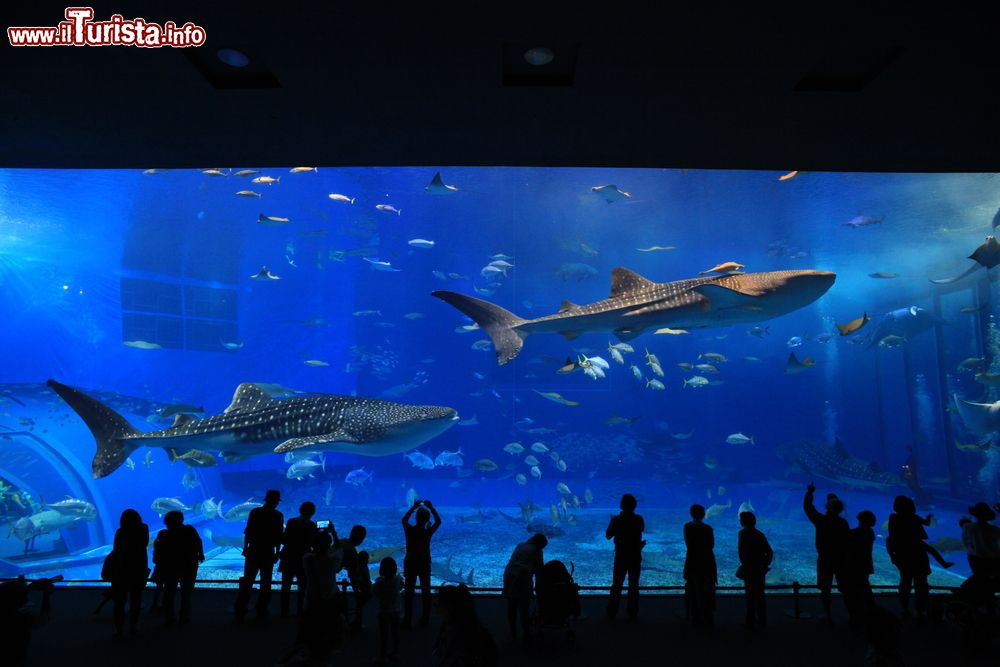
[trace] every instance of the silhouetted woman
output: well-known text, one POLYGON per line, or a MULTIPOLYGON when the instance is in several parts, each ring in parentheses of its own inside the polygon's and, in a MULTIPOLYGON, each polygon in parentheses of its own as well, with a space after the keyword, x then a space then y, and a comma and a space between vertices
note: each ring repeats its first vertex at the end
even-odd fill
POLYGON ((416 500, 403 516, 401 520, 405 534, 406 552, 404 560, 404 608, 403 629, 410 629, 414 594, 417 579, 420 578, 422 607, 421 625, 427 625, 430 619, 431 605, 431 594, 430 585, 431 563, 430 545, 431 539, 440 526, 441 518, 429 500, 416 500), (414 525, 409 523, 409 519, 416 512, 414 525), (433 515, 434 523, 429 523, 433 515))
POLYGON ((757 626, 766 627, 765 578, 773 559, 773 552, 765 535, 756 528, 756 516, 750 512, 741 512, 738 517, 742 527, 738 535, 738 552, 740 563, 736 576, 744 581, 746 604, 746 621, 744 627, 753 631, 757 626))
POLYGON ((290 610, 292 585, 294 580, 298 587, 297 606, 297 615, 301 615, 304 606, 306 585, 303 567, 303 558, 312 548, 318 530, 317 525, 312 519, 316 511, 315 503, 307 501, 300 505, 299 515, 288 520, 282 536, 282 547, 279 557, 279 565, 278 569, 281 574, 280 612, 282 617, 288 617, 290 610))
POLYGON ((701 504, 693 504, 690 509, 692 520, 684 525, 684 537, 686 552, 683 574, 685 581, 685 595, 688 614, 695 627, 712 627, 715 607, 715 596, 717 580, 717 568, 714 552, 714 530, 703 522, 706 512, 701 504))
POLYGON ((174 609, 174 600, 178 584, 180 588, 180 610, 179 619, 182 626, 190 620, 191 599, 199 564, 204 561, 203 543, 195 528, 184 523, 183 512, 174 510, 167 513, 164 517, 165 530, 160 530, 154 544, 153 556, 163 587, 163 606, 166 624, 171 625, 175 622, 174 609))
POLYGON ((900 577, 898 592, 903 618, 910 617, 909 602, 911 587, 916 591, 916 609, 918 618, 923 618, 928 608, 929 596, 928 576, 931 572, 926 543, 927 535, 921 518, 916 515, 916 507, 913 500, 905 496, 896 496, 893 505, 894 513, 889 516, 886 546, 892 562, 898 569, 900 577))
POLYGON ((131 635, 136 633, 142 601, 142 595, 149 573, 147 550, 149 542, 149 529, 135 509, 127 509, 122 512, 120 519, 120 526, 115 535, 111 557, 111 595, 114 602, 115 637, 122 637, 128 605, 129 627, 131 635))
POLYGON ((503 595, 507 600, 507 614, 511 639, 516 640, 517 618, 519 614, 525 641, 529 638, 530 631, 529 616, 530 604, 534 589, 534 580, 541 571, 544 563, 543 550, 549 543, 545 535, 539 533, 534 535, 526 541, 516 546, 505 568, 503 575, 503 595))

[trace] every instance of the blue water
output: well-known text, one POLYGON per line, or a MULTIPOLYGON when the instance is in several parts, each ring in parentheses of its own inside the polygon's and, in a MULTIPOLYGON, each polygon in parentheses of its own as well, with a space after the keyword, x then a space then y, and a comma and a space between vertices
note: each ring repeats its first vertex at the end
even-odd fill
MULTIPOLYGON (((985 271, 943 288, 927 280, 956 275, 971 265, 966 258, 990 231, 1000 187, 993 175, 803 173, 783 182, 775 172, 508 168, 443 168, 442 176, 457 192, 436 197, 424 191, 436 168, 266 169, 246 178, 234 175, 210 176, 195 168, 168 172, 0 170, 0 384, 0 480, 4 481, 2 522, 10 526, 67 496, 91 502, 97 514, 36 537, 29 552, 14 534, 0 542, 5 571, 62 572, 78 578, 94 577, 123 508, 137 507, 154 529, 161 523, 152 501, 176 497, 203 534, 238 536, 243 524, 205 517, 198 503, 222 500, 223 510, 280 488, 287 517, 307 498, 340 527, 366 523, 371 549, 401 544, 398 519, 410 491, 439 505, 446 523, 436 538, 435 559, 474 576, 476 585, 497 585, 509 550, 527 535, 518 503, 538 505, 533 521, 559 527, 547 554, 575 562, 582 583, 607 583, 611 553, 602 531, 622 492, 637 494, 649 528, 646 584, 678 584, 683 556, 680 532, 690 502, 722 506, 714 518, 723 584, 733 578, 737 507, 749 500, 778 551, 773 581, 812 580, 812 537, 801 511, 801 494, 808 480, 845 498, 849 517, 868 507, 884 522, 893 496, 915 491, 902 485, 863 489, 806 473, 775 453, 805 440, 840 441, 849 454, 893 475, 915 463, 923 511, 936 514, 930 538, 957 537, 957 517, 975 500, 997 501, 997 453, 957 450, 953 442, 981 442, 948 407, 952 392, 975 402, 1000 399, 958 364, 976 356, 989 371, 1000 343, 990 343, 994 288, 985 271), (178 402, 219 414, 242 382, 269 383, 308 393, 333 393, 455 408, 463 421, 419 448, 426 455, 462 450, 462 466, 417 470, 401 455, 373 458, 329 452, 313 478, 289 479, 280 454, 192 470, 157 449, 138 449, 127 464, 101 480, 91 478, 94 441, 82 421, 43 384, 48 377, 85 390, 114 407, 141 431, 165 427, 155 411, 178 402), (622 365, 611 359, 608 334, 532 335, 515 361, 500 367, 483 331, 456 332, 470 320, 429 293, 441 288, 484 298, 528 319, 554 313, 564 298, 580 305, 608 297, 611 269, 624 266, 656 282, 685 279, 725 261, 739 261, 747 270, 818 269, 837 273, 836 285, 815 303, 766 323, 762 336, 748 335, 750 324, 636 338, 622 365), (835 326, 868 313, 874 320, 857 334, 870 336, 883 313, 914 305, 945 321, 890 348, 838 335, 835 326), (611 364, 603 380, 555 370, 578 355, 601 356, 611 364), (646 349, 662 360, 664 391, 647 388, 646 349), (548 453, 538 453, 540 480, 524 461, 535 441, 559 453, 565 472, 548 453), (513 266, 497 280, 484 278, 483 269, 501 252, 513 266), (717 372, 682 370, 677 363, 705 363, 704 353, 722 353, 717 372), (611 183, 632 196, 609 203, 590 189, 611 183), (789 351, 816 361, 802 373, 785 374, 789 351), (347 474, 362 467, 374 477, 359 487, 345 482, 347 474), (843 224, 859 216, 884 217, 880 223, 856 228, 843 224), (714 383, 695 390, 682 383, 696 374, 714 383), (536 392, 556 392, 577 405, 552 403, 536 392), (287 224, 258 225, 260 214, 290 219, 287 224), (265 266, 281 280, 251 280, 265 266), (753 437, 753 444, 726 443, 737 432, 753 437), (514 441, 528 450, 515 456, 502 449, 514 441), (393 271, 377 271, 366 258, 390 263, 393 271), (270 185, 249 182, 261 174, 281 179, 270 185), (475 468, 481 458, 496 462, 496 471, 475 468), (412 239, 432 240, 432 249, 410 246, 412 239), (156 344, 154 350, 125 345, 125 341, 156 344), (234 195, 249 189, 261 198, 234 195)), ((201 575, 221 579, 236 577, 238 552, 215 545, 201 575)), ((962 562, 951 573, 935 570, 935 581, 951 582, 964 572, 962 562)), ((880 552, 878 580, 891 581, 894 571, 880 552)))

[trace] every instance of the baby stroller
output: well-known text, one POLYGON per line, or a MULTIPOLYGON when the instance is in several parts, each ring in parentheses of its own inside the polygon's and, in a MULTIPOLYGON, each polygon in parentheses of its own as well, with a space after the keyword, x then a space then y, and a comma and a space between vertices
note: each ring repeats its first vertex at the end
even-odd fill
POLYGON ((539 635, 544 636, 544 630, 562 631, 571 648, 575 642, 575 634, 570 624, 571 620, 578 619, 581 613, 579 587, 573 580, 572 573, 560 560, 552 560, 544 564, 536 579, 537 609, 536 625, 539 635))

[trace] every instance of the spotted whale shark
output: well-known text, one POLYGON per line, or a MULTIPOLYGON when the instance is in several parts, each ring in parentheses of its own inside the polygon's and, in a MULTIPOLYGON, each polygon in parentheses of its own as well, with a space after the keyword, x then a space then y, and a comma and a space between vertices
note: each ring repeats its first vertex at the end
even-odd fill
POLYGON ((817 300, 832 286, 836 278, 834 273, 816 270, 790 270, 754 273, 736 273, 662 283, 656 283, 626 268, 618 267, 612 271, 610 297, 583 306, 565 300, 557 313, 528 320, 486 301, 451 291, 436 291, 431 294, 450 304, 474 320, 493 340, 499 365, 503 365, 518 355, 527 336, 532 333, 557 333, 571 340, 585 332, 613 332, 621 341, 628 341, 650 330, 661 328, 696 329, 765 321, 792 312, 817 300))
POLYGON ((868 488, 880 490, 893 487, 901 487, 909 485, 901 475, 881 469, 876 465, 857 458, 850 454, 838 439, 831 445, 823 441, 812 439, 806 439, 779 446, 774 450, 778 457, 787 463, 797 467, 807 474, 841 484, 847 487, 858 489, 868 488))
POLYGON ((403 404, 382 400, 327 394, 274 399, 253 383, 241 383, 236 389, 231 403, 223 413, 200 419, 184 414, 177 414, 171 427, 151 432, 138 431, 120 414, 84 392, 51 379, 46 383, 81 417, 95 438, 97 450, 92 463, 92 476, 97 480, 111 474, 139 447, 157 447, 172 450, 175 456, 191 450, 218 452, 227 462, 272 453, 284 453, 300 449, 343 452, 367 456, 384 456, 401 453, 419 446, 453 426, 459 419, 456 411, 449 407, 403 404))

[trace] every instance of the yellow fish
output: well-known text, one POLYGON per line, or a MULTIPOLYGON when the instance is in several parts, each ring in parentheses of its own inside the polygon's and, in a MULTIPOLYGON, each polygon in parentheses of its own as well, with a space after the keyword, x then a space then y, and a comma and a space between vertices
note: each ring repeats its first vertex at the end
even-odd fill
POLYGON ((534 392, 551 401, 569 406, 580 406, 579 402, 572 401, 565 398, 558 393, 554 392, 543 392, 533 389, 534 392))
POLYGON ((860 317, 855 319, 845 324, 836 324, 841 336, 846 336, 857 331, 867 324, 870 320, 869 316, 865 313, 860 317))
POLYGON ((158 349, 162 349, 162 345, 141 340, 135 340, 133 341, 124 341, 123 345, 139 349, 147 350, 158 349))
POLYGON ((779 176, 778 181, 782 181, 781 182, 790 180, 800 174, 799 170, 794 170, 779 176))

